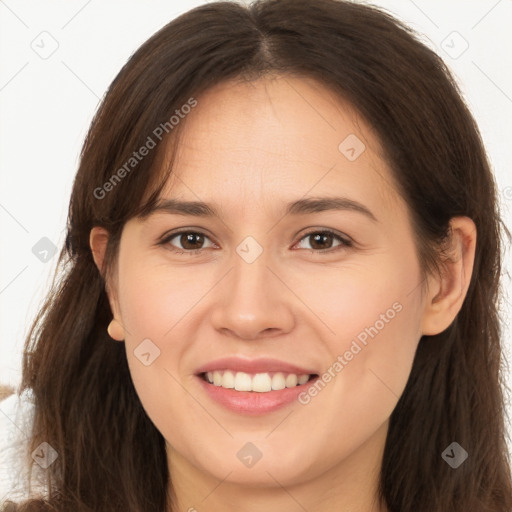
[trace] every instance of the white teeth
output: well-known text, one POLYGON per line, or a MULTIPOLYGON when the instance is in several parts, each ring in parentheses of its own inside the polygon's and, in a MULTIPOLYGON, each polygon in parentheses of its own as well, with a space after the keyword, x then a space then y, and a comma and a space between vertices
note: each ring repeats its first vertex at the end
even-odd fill
POLYGON ((217 371, 214 371, 213 374, 213 381, 214 385, 219 386, 221 386, 222 380, 222 376, 221 372, 217 371))
POLYGON ((235 378, 232 372, 224 372, 224 374, 222 378, 222 382, 221 386, 224 388, 230 389, 235 388, 235 378))
POLYGON ((301 385, 305 384, 308 381, 309 377, 308 375, 300 375, 298 379, 298 384, 301 385))
POLYGON ((277 372, 272 375, 268 373, 249 374, 244 372, 234 372, 227 370, 221 371, 207 372, 206 377, 207 381, 214 385, 228 389, 233 389, 241 391, 268 392, 274 390, 281 390, 285 388, 292 388, 306 383, 311 376, 306 374, 301 375, 291 374, 285 374, 281 372, 277 372))
POLYGON ((234 381, 235 386, 235 390, 240 391, 250 391, 252 390, 251 386, 252 382, 251 376, 248 374, 241 372, 237 372, 235 376, 235 383, 234 381))
MULTIPOLYGON (((298 378, 297 375, 293 374, 288 374, 285 381, 286 387, 290 388, 296 386, 298 382, 298 378)), ((307 376, 308 378, 310 377, 308 376, 307 376)))
POLYGON ((277 373, 273 376, 272 381, 272 389, 275 390, 280 390, 285 388, 286 386, 285 378, 283 373, 277 373))
POLYGON ((272 380, 268 373, 261 373, 255 375, 252 379, 252 385, 251 390, 257 392, 269 392, 272 388, 272 380))

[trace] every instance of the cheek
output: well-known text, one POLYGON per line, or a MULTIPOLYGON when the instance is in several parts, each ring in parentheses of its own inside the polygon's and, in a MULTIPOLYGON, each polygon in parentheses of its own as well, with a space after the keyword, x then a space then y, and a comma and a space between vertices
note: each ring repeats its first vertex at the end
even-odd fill
POLYGON ((174 416, 168 414, 168 403, 179 409, 185 406, 185 401, 179 381, 179 364, 187 347, 187 343, 180 343, 181 336, 176 336, 186 319, 187 312, 196 301, 200 290, 194 290, 194 280, 180 281, 179 276, 160 265, 143 265, 138 263, 141 259, 132 258, 124 260, 124 266, 120 266, 121 274, 119 285, 120 309, 125 330, 125 344, 127 359, 133 383, 143 406, 151 419, 157 423, 163 420, 166 425, 172 423, 174 416), (172 338, 174 343, 165 342, 172 338))
POLYGON ((329 344, 338 350, 350 345, 351 340, 356 337, 363 343, 376 337, 380 338, 382 332, 389 331, 391 326, 411 329, 419 319, 419 307, 413 285, 419 278, 419 271, 412 263, 407 267, 391 255, 369 264, 340 265, 338 269, 330 270, 321 269, 313 274, 309 273, 304 277, 294 278, 294 290, 316 315, 316 324, 320 319, 329 331, 325 338, 329 344), (400 265, 398 269, 397 260, 400 265))
POLYGON ((321 394, 342 398, 338 405, 364 417, 379 417, 383 420, 390 414, 407 383, 420 337, 421 310, 420 289, 415 286, 419 278, 419 269, 412 257, 409 264, 402 263, 401 258, 384 258, 374 267, 344 268, 338 273, 315 281, 315 288, 303 288, 303 294, 308 293, 306 301, 317 313, 323 324, 328 326, 330 333, 324 337, 331 358, 324 370, 326 384, 331 390, 321 394))
POLYGON ((415 323, 410 321, 410 315, 414 314, 409 304, 396 302, 392 306, 367 321, 366 325, 354 334, 343 337, 337 345, 337 361, 341 364, 337 368, 342 375, 342 380, 347 394, 363 401, 370 399, 375 400, 376 395, 389 396, 392 402, 400 396, 408 379, 419 339, 415 323))
MULTIPOLYGON (((324 369, 321 380, 309 388, 307 395, 301 397, 305 416, 315 419, 315 425, 322 425, 322 431, 328 434, 330 440, 328 450, 320 435, 312 438, 311 453, 324 453, 326 464, 334 464, 341 458, 348 456, 351 450, 365 443, 390 417, 408 381, 418 341, 416 321, 410 319, 418 314, 414 301, 410 296, 399 303, 386 300, 366 300, 363 307, 353 305, 345 310, 347 321, 340 319, 336 326, 337 334, 328 345, 333 358, 324 369)), ((287 443, 284 436, 282 442, 287 443)))
POLYGON ((209 284, 190 271, 181 269, 173 269, 169 265, 145 263, 138 265, 135 258, 125 264, 120 284, 121 312, 124 323, 133 338, 153 338, 163 340, 187 314, 204 294, 209 284))

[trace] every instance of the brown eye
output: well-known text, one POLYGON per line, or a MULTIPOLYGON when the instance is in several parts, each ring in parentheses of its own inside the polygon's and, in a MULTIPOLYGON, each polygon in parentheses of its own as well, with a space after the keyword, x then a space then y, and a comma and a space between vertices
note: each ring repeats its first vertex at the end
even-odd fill
POLYGON ((310 247, 301 247, 319 252, 326 251, 340 247, 349 247, 352 245, 350 241, 330 231, 314 231, 307 234, 302 238, 300 243, 304 240, 309 242, 310 247), (337 245, 333 246, 333 244, 336 240, 340 241, 337 245))
POLYGON ((199 232, 189 231, 183 231, 172 234, 164 239, 161 243, 163 245, 170 245, 171 250, 179 252, 187 252, 200 251, 204 248, 203 244, 210 239, 205 235, 199 232), (171 243, 171 241, 176 239, 177 243, 171 243))
POLYGON ((189 249, 191 250, 201 248, 202 243, 204 243, 204 235, 197 233, 189 233, 185 234, 181 234, 179 240, 182 245, 184 249, 189 249))

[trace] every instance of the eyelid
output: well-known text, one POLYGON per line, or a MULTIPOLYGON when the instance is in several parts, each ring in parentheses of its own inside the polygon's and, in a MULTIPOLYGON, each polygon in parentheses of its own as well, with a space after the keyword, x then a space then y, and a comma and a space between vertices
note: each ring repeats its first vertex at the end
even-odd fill
MULTIPOLYGON (((336 247, 323 250, 305 249, 313 253, 326 254, 336 252, 341 249, 345 249, 353 247, 354 243, 352 239, 346 235, 329 228, 315 227, 301 234, 299 239, 292 245, 295 246, 301 242, 304 239, 314 234, 329 234, 336 238, 340 241, 340 245, 336 246, 336 247)), ((163 235, 157 245, 165 245, 169 244, 170 240, 179 235, 186 234, 200 234, 209 239, 214 245, 218 245, 211 237, 200 228, 191 227, 193 228, 177 228, 177 230, 169 232, 163 235)), ((171 245, 171 251, 175 252, 188 253, 192 254, 201 252, 207 248, 191 249, 181 249, 171 245)))
POLYGON ((352 238, 342 232, 340 232, 334 229, 320 226, 306 227, 304 232, 300 232, 295 236, 300 236, 299 241, 306 236, 316 233, 328 233, 336 236, 342 239, 347 242, 352 242, 352 238))

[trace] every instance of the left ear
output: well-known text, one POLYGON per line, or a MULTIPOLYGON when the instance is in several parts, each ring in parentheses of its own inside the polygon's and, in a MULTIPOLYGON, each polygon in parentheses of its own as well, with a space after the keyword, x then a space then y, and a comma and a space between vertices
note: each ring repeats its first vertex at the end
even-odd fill
POLYGON ((450 234, 446 253, 447 259, 441 263, 441 276, 429 276, 428 291, 422 319, 422 335, 437 335, 449 327, 462 307, 471 279, 474 263, 477 233, 476 224, 468 217, 453 217, 450 222, 450 234))

